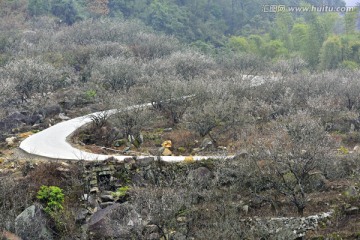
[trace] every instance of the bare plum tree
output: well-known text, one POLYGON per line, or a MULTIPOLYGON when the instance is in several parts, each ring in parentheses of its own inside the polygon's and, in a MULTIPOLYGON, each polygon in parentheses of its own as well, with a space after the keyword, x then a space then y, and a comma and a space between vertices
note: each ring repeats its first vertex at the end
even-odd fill
POLYGON ((325 132, 318 120, 312 119, 308 113, 304 112, 300 112, 288 117, 281 117, 269 127, 267 137, 259 138, 254 145, 252 153, 256 171, 254 174, 258 175, 262 186, 252 189, 257 193, 261 195, 260 189, 273 189, 280 194, 284 195, 296 207, 299 214, 302 215, 307 204, 307 191, 311 183, 311 174, 316 171, 325 172, 327 167, 330 163, 330 159, 332 142, 329 135, 325 132))
POLYGON ((202 137, 209 136, 213 143, 217 146, 217 138, 216 134, 223 133, 231 129, 235 126, 241 126, 244 122, 247 116, 238 98, 228 91, 226 84, 216 81, 212 83, 205 81, 197 87, 198 90, 193 98, 192 107, 187 110, 186 117, 186 123, 188 124, 189 128, 194 130, 202 137))
POLYGON ((266 62, 260 57, 253 54, 245 54, 232 53, 230 54, 225 54, 219 55, 216 60, 221 71, 221 75, 231 77, 245 75, 259 75, 268 68, 266 62))
POLYGON ((213 59, 209 57, 194 51, 189 50, 181 52, 179 51, 170 55, 168 59, 169 63, 175 71, 175 74, 179 75, 185 80, 189 81, 194 79, 195 77, 203 74, 207 72, 214 67, 214 63, 213 59))
POLYGON ((168 76, 168 77, 158 74, 153 75, 149 81, 149 89, 143 94, 147 102, 151 102, 154 110, 159 113, 168 120, 170 125, 174 125, 180 123, 181 119, 188 108, 192 100, 192 96, 193 92, 191 88, 192 84, 181 80, 175 76, 168 76))
POLYGON ((48 63, 39 60, 33 59, 26 59, 24 60, 19 60, 13 61, 4 66, 4 73, 6 77, 12 79, 16 85, 15 90, 22 102, 26 102, 30 98, 34 96, 37 92, 43 98, 48 92, 64 86, 66 84, 65 80, 62 76, 61 72, 48 63))
POLYGON ((135 84, 140 73, 138 64, 136 63, 135 59, 131 58, 115 57, 109 57, 102 60, 95 64, 94 71, 96 71, 100 74, 96 74, 97 80, 98 81, 103 84, 104 87, 113 91, 117 91, 122 90, 129 91, 130 87, 131 87, 135 84))

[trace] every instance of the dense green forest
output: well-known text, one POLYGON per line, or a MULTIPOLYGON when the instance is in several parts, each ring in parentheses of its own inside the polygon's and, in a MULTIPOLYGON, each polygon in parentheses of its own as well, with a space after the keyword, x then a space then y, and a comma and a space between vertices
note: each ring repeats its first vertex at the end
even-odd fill
MULTIPOLYGON (((212 53, 231 51, 241 54, 246 53, 253 53, 271 60, 277 60, 283 58, 301 58, 307 65, 311 69, 357 68, 360 63, 360 37, 357 30, 359 25, 358 10, 343 12, 291 12, 287 11, 279 12, 272 12, 264 11, 266 7, 272 5, 297 6, 333 6, 342 7, 346 5, 342 0, 314 1, 296 1, 292 0, 282 1, 203 0, 199 1, 175 0, 159 0, 147 1, 137 0, 133 1, 119 0, 83 0, 79 1, 67 0, 16 0, 12 1, 2 0, 0 14, 11 21, 11 17, 22 17, 23 21, 34 20, 42 16, 51 16, 58 19, 58 24, 64 24, 71 25, 79 21, 91 18, 95 19, 109 17, 120 21, 137 19, 154 29, 174 36, 197 47, 203 52, 212 53)), ((0 43, 0 49, 5 49, 8 40, 7 32, 3 29, 0 43)))

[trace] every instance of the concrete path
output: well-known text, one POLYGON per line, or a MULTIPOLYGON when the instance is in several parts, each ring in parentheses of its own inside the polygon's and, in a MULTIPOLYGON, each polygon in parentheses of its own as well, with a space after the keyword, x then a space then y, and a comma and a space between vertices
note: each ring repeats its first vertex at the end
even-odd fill
MULTIPOLYGON (((31 136, 22 141, 19 147, 27 153, 35 155, 54 159, 75 160, 85 160, 89 161, 104 160, 113 157, 121 161, 132 156, 124 155, 110 155, 96 154, 80 150, 72 146, 66 139, 79 128, 91 122, 92 120, 92 116, 97 115, 106 114, 109 116, 116 113, 118 110, 107 110, 109 111, 98 112, 66 121, 57 124, 31 136)), ((174 162, 184 161, 185 159, 189 159, 189 156, 151 156, 163 161, 174 162)), ((130 111, 136 108, 141 108, 151 106, 151 103, 133 106, 124 110, 130 111)), ((201 160, 211 158, 211 156, 192 156, 192 160, 201 160)), ((150 156, 135 156, 138 158, 144 158, 150 156)), ((222 156, 212 156, 218 158, 222 156)))

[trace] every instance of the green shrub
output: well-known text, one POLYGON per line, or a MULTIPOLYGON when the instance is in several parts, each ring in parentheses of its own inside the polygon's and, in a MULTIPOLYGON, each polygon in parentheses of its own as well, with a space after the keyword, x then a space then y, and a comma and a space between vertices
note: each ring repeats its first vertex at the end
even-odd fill
POLYGON ((56 186, 44 186, 44 185, 40 187, 40 189, 37 194, 37 198, 45 205, 44 211, 50 214, 61 210, 63 209, 64 195, 61 188, 60 188, 56 186))
POLYGON ((345 155, 349 154, 349 150, 345 147, 344 146, 340 146, 340 148, 338 150, 339 153, 345 155))
POLYGON ((87 90, 85 93, 86 98, 89 100, 91 100, 95 98, 97 94, 96 90, 87 90))
POLYGON ((130 187, 128 186, 125 186, 118 188, 116 192, 113 193, 113 196, 116 197, 124 197, 128 194, 128 190, 130 190, 130 187))

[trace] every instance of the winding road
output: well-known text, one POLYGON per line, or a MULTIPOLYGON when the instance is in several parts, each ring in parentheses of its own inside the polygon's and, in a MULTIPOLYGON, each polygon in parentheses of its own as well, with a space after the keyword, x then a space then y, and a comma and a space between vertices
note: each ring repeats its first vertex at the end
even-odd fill
MULTIPOLYGON (((99 116, 105 114, 109 116, 116 113, 119 110, 114 109, 106 111, 98 112, 83 116, 59 123, 29 137, 22 141, 19 147, 27 153, 39 156, 53 159, 76 160, 83 160, 90 161, 105 160, 112 157, 122 162, 126 158, 133 157, 128 155, 107 155, 90 153, 76 148, 70 144, 67 140, 77 129, 91 122, 94 115, 98 115, 99 116)), ((147 156, 136 156, 137 159, 152 157, 156 158, 158 160, 169 162, 176 162, 183 161, 190 158, 193 160, 202 160, 216 157, 217 158, 222 156, 147 156)), ((151 103, 128 107, 128 108, 124 110, 130 111, 136 108, 142 108, 151 106, 151 103)))
MULTIPOLYGON (((83 160, 90 161, 105 160, 112 157, 122 162, 126 158, 133 157, 126 155, 107 155, 90 153, 73 147, 67 140, 69 136, 73 134, 77 129, 91 122, 94 115, 106 114, 109 116, 120 110, 113 109, 106 111, 98 112, 83 116, 59 123, 29 137, 22 141, 19 148, 30 154, 53 159, 76 160, 83 160)), ((188 159, 195 160, 202 160, 212 158, 231 158, 234 156, 136 156, 138 159, 150 157, 154 157, 155 159, 170 162, 177 162, 184 161, 188 159)), ((276 77, 268 77, 249 75, 243 75, 244 79, 250 80, 250 86, 255 87, 263 84, 266 80, 275 81, 279 79, 276 77)), ((137 108, 142 108, 151 106, 151 102, 146 104, 143 104, 132 106, 122 110, 123 111, 130 111, 137 108)))

